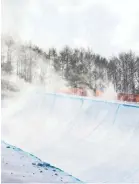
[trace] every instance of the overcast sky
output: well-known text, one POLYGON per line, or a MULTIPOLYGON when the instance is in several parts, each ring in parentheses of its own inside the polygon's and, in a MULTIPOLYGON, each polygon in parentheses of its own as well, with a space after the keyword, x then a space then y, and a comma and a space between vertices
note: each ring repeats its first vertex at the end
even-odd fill
POLYGON ((139 0, 2 0, 2 32, 18 35, 23 41, 29 40, 41 47, 45 49, 52 46, 59 48, 63 47, 65 45, 69 45, 73 47, 91 47, 93 51, 107 57, 111 56, 119 52, 124 51, 131 49, 139 54, 139 0))

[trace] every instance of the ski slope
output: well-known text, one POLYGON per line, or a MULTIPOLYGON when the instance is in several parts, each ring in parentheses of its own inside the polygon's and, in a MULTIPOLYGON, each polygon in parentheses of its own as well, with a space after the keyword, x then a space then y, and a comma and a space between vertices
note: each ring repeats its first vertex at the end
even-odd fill
POLYGON ((1 176, 2 183, 28 183, 32 182, 39 183, 66 183, 78 183, 81 181, 77 179, 57 168, 54 167, 49 164, 42 161, 38 158, 33 155, 30 154, 25 152, 20 149, 10 145, 4 142, 2 142, 2 150, 1 167, 2 171, 1 176))
POLYGON ((46 93, 42 90, 31 90, 25 94, 12 105, 7 108, 2 109, 3 118, 2 123, 2 138, 6 141, 34 154, 45 161, 69 173, 83 181, 88 182, 135 182, 135 183, 139 182, 139 105, 125 104, 117 102, 111 102, 88 98, 78 97, 66 95, 50 94, 46 93))

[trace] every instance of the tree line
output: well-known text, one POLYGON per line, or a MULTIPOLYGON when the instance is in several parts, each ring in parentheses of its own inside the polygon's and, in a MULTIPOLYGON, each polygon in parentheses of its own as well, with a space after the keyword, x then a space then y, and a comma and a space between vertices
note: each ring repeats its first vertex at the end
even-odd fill
POLYGON ((104 57, 99 54, 94 53, 91 49, 77 48, 73 48, 66 46, 59 51, 55 48, 50 48, 49 50, 45 51, 36 45, 29 43, 30 44, 16 43, 12 37, 2 37, 1 62, 1 66, 2 74, 6 74, 10 75, 14 73, 21 78, 22 78, 27 82, 32 83, 35 77, 41 84, 45 83, 46 77, 48 72, 47 68, 51 66, 64 80, 68 81, 68 85, 75 88, 78 87, 83 87, 91 89, 94 94, 97 89, 103 88, 104 90, 110 84, 108 83, 113 83, 116 92, 119 93, 135 94, 139 94, 139 57, 132 51, 120 53, 116 56, 112 57, 108 59, 104 57))

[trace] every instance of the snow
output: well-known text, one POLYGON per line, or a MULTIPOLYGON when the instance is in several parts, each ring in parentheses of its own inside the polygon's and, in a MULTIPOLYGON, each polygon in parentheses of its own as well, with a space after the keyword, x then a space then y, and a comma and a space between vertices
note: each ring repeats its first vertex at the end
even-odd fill
POLYGON ((8 106, 5 105, 2 111, 3 118, 2 123, 2 138, 9 143, 34 154, 45 161, 71 174, 82 181, 96 183, 108 182, 112 183, 119 182, 128 183, 126 182, 139 183, 139 158, 138 160, 139 150, 138 144, 139 142, 139 105, 122 103, 117 101, 108 101, 100 99, 78 97, 66 95, 62 95, 46 93, 45 89, 42 88, 30 87, 13 103, 8 103, 8 106))
POLYGON ((1 178, 2 183, 28 183, 32 182, 39 183, 70 183, 75 183, 80 182, 79 180, 66 173, 59 169, 54 167, 47 163, 43 162, 38 158, 30 154, 25 152, 20 149, 10 145, 4 142, 2 142, 1 147, 2 145, 1 167, 2 171, 1 176, 2 180, 1 178))

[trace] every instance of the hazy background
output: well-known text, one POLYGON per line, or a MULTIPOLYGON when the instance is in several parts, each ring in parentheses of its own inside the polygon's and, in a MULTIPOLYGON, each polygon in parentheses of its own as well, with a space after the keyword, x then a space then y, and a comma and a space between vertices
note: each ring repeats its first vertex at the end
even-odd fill
POLYGON ((139 53, 139 23, 138 19, 139 15, 139 0, 71 0, 2 0, 2 32, 7 32, 13 34, 17 37, 17 35, 23 40, 30 40, 34 43, 43 48, 53 47, 61 48, 66 44, 73 47, 81 46, 86 47, 92 47, 93 51, 107 57, 122 51, 133 49, 137 53, 139 53))
MULTIPOLYGON (((138 34, 139 30, 139 23, 138 19, 139 15, 139 0, 52 0, 2 0, 2 79, 2 89, 7 90, 8 81, 12 79, 16 84, 27 83, 38 85, 42 84, 50 91, 58 92, 61 88, 69 86, 72 87, 82 87, 87 90, 91 90, 91 96, 96 94, 96 90, 99 90, 103 88, 103 93, 110 90, 117 93, 139 94, 139 38, 138 34)), ((12 91, 17 91, 11 84, 12 91)), ((21 91, 22 84, 18 87, 21 91)))

